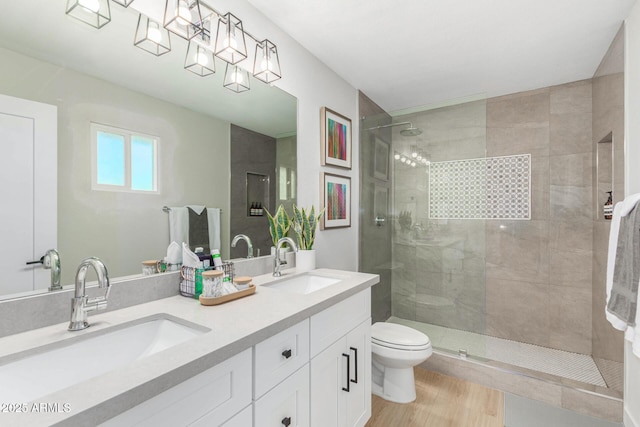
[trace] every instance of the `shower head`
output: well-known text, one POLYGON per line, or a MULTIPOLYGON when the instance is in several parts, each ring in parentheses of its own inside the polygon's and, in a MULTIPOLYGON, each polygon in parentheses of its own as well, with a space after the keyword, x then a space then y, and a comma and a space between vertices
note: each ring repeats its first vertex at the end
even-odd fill
POLYGON ((411 122, 403 122, 399 123, 395 123, 384 125, 377 126, 366 129, 367 130, 376 130, 389 127, 405 125, 409 125, 409 127, 400 131, 401 135, 406 137, 411 136, 417 136, 423 133, 422 129, 413 126, 411 122))
POLYGON ((411 127, 401 130, 400 133, 403 136, 417 136, 423 133, 422 129, 415 127, 412 125, 409 126, 411 127))

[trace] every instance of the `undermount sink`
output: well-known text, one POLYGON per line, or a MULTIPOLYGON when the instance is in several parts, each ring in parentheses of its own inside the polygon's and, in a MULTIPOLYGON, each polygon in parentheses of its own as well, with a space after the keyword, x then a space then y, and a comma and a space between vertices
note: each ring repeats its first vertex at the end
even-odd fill
POLYGON ((302 275, 262 285, 272 288, 299 294, 308 294, 320 290, 344 280, 339 278, 315 275, 311 274, 304 274, 302 275))
POLYGON ((207 328, 167 315, 156 315, 80 336, 69 340, 51 344, 31 350, 22 355, 13 355, 5 357, 6 363, 0 360, 0 402, 28 402, 38 398, 108 372, 169 348, 207 332, 207 328))

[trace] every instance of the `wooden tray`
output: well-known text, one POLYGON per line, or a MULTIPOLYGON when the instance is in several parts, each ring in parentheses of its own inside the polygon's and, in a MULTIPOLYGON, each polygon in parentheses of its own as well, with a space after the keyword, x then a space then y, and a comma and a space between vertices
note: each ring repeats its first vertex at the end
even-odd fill
POLYGON ((256 287, 254 284, 250 284, 249 288, 245 289, 229 294, 218 297, 205 297, 201 295, 199 296, 199 300, 202 305, 209 306, 218 305, 247 296, 251 295, 255 293, 256 287))

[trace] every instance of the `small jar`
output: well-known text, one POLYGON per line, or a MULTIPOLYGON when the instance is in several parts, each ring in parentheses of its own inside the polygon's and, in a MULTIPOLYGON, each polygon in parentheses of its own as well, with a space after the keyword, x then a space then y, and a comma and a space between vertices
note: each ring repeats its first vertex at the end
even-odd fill
POLYGON ((143 276, 146 276, 156 274, 158 271, 157 266, 159 261, 155 260, 148 260, 142 262, 142 272, 143 276))
POLYGON ((237 289, 241 290, 249 288, 252 278, 253 277, 245 276, 234 277, 234 283, 237 289))
POLYGON ((207 270, 202 273, 203 284, 202 291, 202 295, 206 297, 219 297, 224 295, 223 286, 223 280, 224 272, 217 270, 207 270))

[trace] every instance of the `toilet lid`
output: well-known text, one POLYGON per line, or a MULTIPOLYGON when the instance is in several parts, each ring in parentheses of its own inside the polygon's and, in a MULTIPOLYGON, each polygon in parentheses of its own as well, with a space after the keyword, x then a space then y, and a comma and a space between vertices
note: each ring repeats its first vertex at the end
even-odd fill
POLYGON ((371 332, 372 342, 388 347, 404 349, 411 349, 416 350, 430 347, 430 341, 428 336, 412 328, 402 325, 384 322, 379 322, 372 325, 371 332))

